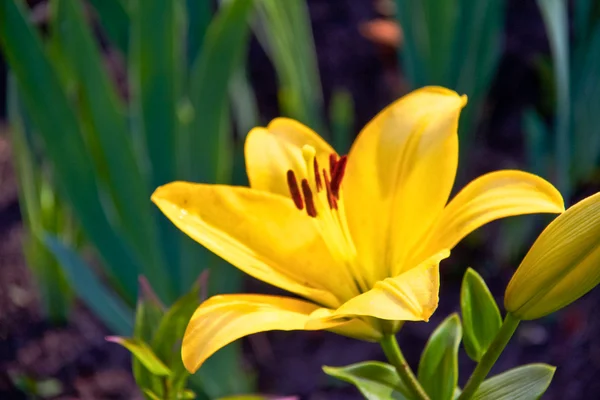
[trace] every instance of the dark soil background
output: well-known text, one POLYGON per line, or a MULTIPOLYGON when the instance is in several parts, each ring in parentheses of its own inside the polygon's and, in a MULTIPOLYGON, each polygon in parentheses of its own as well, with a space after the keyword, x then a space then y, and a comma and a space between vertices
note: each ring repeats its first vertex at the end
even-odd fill
MULTIPOLYGON (((0 127, 0 399, 26 399, 25 395, 17 389, 16 384, 28 380, 60 384, 60 393, 54 399, 141 399, 130 373, 129 356, 123 349, 102 339, 108 332, 85 307, 77 304, 69 324, 59 327, 49 325, 43 318, 36 290, 21 251, 21 220, 18 206, 16 182, 12 168, 10 145, 0 127)), ((505 168, 527 168, 523 160, 523 136, 521 121, 523 109, 541 102, 539 86, 534 67, 534 58, 549 51, 542 22, 534 0, 509 0, 502 61, 493 85, 477 135, 474 154, 461 155, 461 162, 470 162, 464 181, 491 170, 505 168)), ((380 16, 371 0, 308 0, 326 103, 334 88, 343 87, 351 90, 356 106, 356 131, 403 90, 402 80, 395 71, 397 65, 393 52, 366 39, 360 32, 360 24, 380 16)), ((559 367, 544 399, 600 399, 600 289, 596 289, 569 307, 542 320, 523 323, 497 364, 493 374, 530 362, 543 362, 559 367)), ((321 370, 321 365, 342 365, 370 359, 384 360, 378 345, 363 343, 324 332, 269 332, 245 341, 244 347, 248 365, 257 370, 260 392, 298 396, 302 399, 361 399, 354 388, 327 377, 321 370)), ((409 362, 416 367, 420 353, 430 333, 448 314, 459 311, 459 287, 466 266, 471 265, 483 275, 501 305, 504 289, 516 265, 497 260, 497 242, 501 225, 493 223, 459 245, 450 260, 443 264, 440 307, 429 323, 408 323, 398 336, 409 362)), ((274 72, 262 50, 253 42, 250 53, 250 76, 256 91, 262 116, 267 120, 278 115, 274 72)), ((464 384, 474 365, 461 350, 460 383, 464 384)), ((272 292, 264 284, 248 279, 247 291, 272 292)), ((0 93, 4 93, 4 65, 0 61, 0 93)), ((600 188, 587 188, 578 194, 578 198, 596 191, 600 188)), ((0 95, 0 114, 3 108, 4 97, 0 95)))

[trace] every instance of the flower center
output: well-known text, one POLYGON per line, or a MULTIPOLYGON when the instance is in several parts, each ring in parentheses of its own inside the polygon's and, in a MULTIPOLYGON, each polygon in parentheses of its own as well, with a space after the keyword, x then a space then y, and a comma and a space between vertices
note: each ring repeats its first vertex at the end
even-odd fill
POLYGON ((340 192, 341 184, 345 171, 347 160, 347 156, 343 156, 338 159, 337 154, 330 154, 329 159, 329 172, 326 168, 320 169, 317 158, 311 151, 309 146, 309 150, 303 151, 304 154, 308 153, 308 157, 313 160, 308 162, 308 175, 314 178, 313 182, 309 182, 308 178, 302 178, 299 186, 295 173, 291 169, 287 171, 287 181, 291 197, 296 207, 300 210, 306 209, 307 214, 311 217, 316 218, 318 214, 315 199, 322 190, 325 189, 325 196, 329 210, 337 210, 340 197, 340 192), (315 188, 316 192, 316 196, 313 193, 311 186, 315 188))
POLYGON ((290 195, 297 209, 306 212, 314 221, 332 255, 347 267, 343 268, 348 274, 347 278, 355 288, 353 293, 358 294, 368 289, 356 262, 356 250, 351 237, 345 216, 345 212, 341 184, 346 170, 347 156, 338 157, 335 153, 330 154, 328 160, 328 168, 321 167, 318 162, 315 149, 311 146, 305 145, 302 149, 302 155, 304 159, 304 168, 295 170, 302 174, 302 176, 296 176, 296 171, 289 169, 286 174, 290 195))

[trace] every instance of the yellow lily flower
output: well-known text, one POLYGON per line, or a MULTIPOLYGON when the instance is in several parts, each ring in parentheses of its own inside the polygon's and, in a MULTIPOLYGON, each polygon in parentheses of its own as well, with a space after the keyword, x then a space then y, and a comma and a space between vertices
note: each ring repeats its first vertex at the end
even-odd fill
POLYGON ((563 199, 552 185, 535 175, 511 170, 489 173, 473 181, 448 203, 458 164, 458 118, 467 98, 444 88, 428 87, 410 93, 384 109, 361 131, 348 156, 340 156, 317 134, 302 124, 286 118, 275 119, 265 128, 255 128, 248 135, 245 145, 246 166, 251 188, 176 182, 157 188, 151 199, 177 227, 204 246, 251 276, 300 296, 308 300, 266 295, 230 294, 211 297, 198 308, 188 325, 182 345, 182 357, 187 370, 194 371, 218 349, 243 336, 267 330, 309 330, 324 329, 374 342, 399 329, 400 323, 388 321, 427 321, 438 305, 439 263, 462 238, 485 223, 507 216, 537 212, 559 213, 564 210, 563 199))
POLYGON ((528 320, 540 318, 564 307, 581 297, 600 283, 600 192, 577 203, 549 224, 534 243, 510 281, 505 294, 505 308, 519 319, 528 320))

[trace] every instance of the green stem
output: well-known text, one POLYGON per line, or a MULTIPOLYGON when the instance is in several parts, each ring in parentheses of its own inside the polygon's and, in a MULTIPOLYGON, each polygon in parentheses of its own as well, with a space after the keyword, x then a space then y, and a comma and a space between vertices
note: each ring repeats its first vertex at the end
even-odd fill
POLYGON ((387 335, 379 342, 388 360, 395 368, 402 380, 419 400, 429 400, 429 397, 420 384, 404 357, 399 347, 394 335, 387 335))
POLYGON ((492 368, 511 338, 520 322, 520 320, 515 317, 510 313, 508 313, 505 318, 501 328, 495 338, 477 365, 464 388, 458 400, 466 400, 471 399, 492 368))

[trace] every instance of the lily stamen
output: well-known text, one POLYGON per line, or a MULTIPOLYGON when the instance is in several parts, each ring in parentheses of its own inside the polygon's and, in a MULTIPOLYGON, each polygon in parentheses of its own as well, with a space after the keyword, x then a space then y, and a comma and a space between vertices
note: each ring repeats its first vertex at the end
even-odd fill
POLYGON ((302 195, 300 192, 295 174, 292 170, 287 170, 287 181, 290 192, 291 197, 295 205, 299 210, 303 210, 304 206, 302 195))
POLYGON ((322 183, 321 178, 319 172, 319 165, 316 157, 315 156, 313 160, 314 167, 314 171, 315 181, 317 192, 320 192, 322 189, 322 183))
POLYGON ((337 199, 339 199, 339 192, 342 180, 345 172, 347 161, 347 156, 342 156, 335 164, 335 168, 330 172, 332 177, 331 180, 331 189, 333 196, 337 199))
POLYGON ((312 191, 309 184, 307 179, 302 179, 301 186, 304 197, 304 200, 306 204, 306 208, 307 214, 311 217, 315 218, 317 216, 317 212, 314 201, 312 191))
POLYGON ((325 183, 327 199, 330 209, 337 209, 337 201, 332 192, 331 188, 331 184, 328 177, 327 172, 324 168, 322 171, 325 183))

